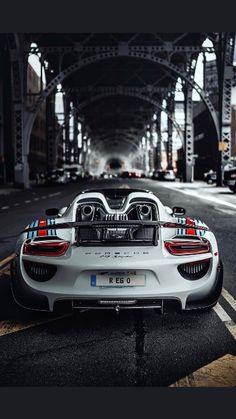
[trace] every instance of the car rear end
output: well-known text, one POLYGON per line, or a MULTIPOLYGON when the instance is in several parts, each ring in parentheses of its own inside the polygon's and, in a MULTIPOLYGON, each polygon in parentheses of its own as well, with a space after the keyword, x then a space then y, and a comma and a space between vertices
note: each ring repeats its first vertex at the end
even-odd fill
POLYGON ((219 258, 217 246, 213 233, 199 229, 190 229, 178 228, 177 220, 165 213, 163 208, 147 195, 139 197, 133 193, 133 199, 121 213, 114 211, 106 214, 105 207, 117 205, 113 198, 104 206, 96 200, 97 206, 82 197, 76 204, 76 227, 56 231, 57 236, 47 236, 27 237, 21 246, 13 267, 13 293, 17 301, 28 308, 31 303, 31 308, 53 310, 58 303, 67 301, 74 308, 115 309, 119 311, 122 308, 162 308, 167 304, 175 302, 180 309, 196 308, 201 301, 207 299, 216 285, 219 272, 219 258), (95 220, 94 215, 98 209, 104 211, 105 219, 95 220), (165 219, 163 224, 158 223, 160 216, 165 219), (23 300, 27 293, 27 301, 23 300))

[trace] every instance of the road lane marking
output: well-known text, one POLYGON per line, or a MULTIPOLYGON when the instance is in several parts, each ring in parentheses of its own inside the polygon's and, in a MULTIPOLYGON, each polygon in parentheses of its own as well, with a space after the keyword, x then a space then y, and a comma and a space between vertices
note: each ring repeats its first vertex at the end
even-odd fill
POLYGON ((170 185, 162 184, 160 185, 163 186, 172 190, 180 192, 187 195, 193 196, 197 198, 205 200, 222 205, 235 209, 236 209, 236 205, 225 201, 220 200, 220 199, 208 196, 200 195, 194 191, 189 191, 178 188, 176 188, 170 185))
POLYGON ((62 193, 60 192, 55 192, 57 193, 52 193, 47 196, 51 197, 56 196, 62 193))
POLYGON ((5 206, 1 207, 1 210, 4 210, 9 209, 9 206, 5 206))
POLYGON ((40 199, 37 197, 33 199, 35 200, 33 201, 38 201, 40 199))
POLYGON ((5 267, 5 265, 9 264, 14 258, 16 255, 17 254, 13 253, 12 254, 8 256, 4 259, 0 261, 0 268, 5 267))
POLYGON ((235 323, 223 308, 218 302, 213 308, 216 313, 220 319, 224 324, 227 329, 235 340, 236 340, 236 325, 235 323))
POLYGON ((236 356, 228 354, 208 364, 197 370, 188 376, 185 377, 170 385, 169 387, 236 387, 236 356))
POLYGON ((44 196, 41 197, 41 199, 46 199, 48 197, 44 195, 44 196))
POLYGON ((24 321, 6 320, 0 321, 0 336, 4 336, 9 334, 16 333, 22 330, 28 329, 39 325, 49 323, 53 321, 63 319, 72 315, 71 313, 67 313, 60 316, 55 317, 47 319, 43 319, 36 321, 24 321))
POLYGON ((24 202, 27 204, 31 202, 31 200, 25 200, 24 202))
POLYGON ((124 189, 122 188, 126 189, 130 189, 130 186, 126 184, 123 184, 119 186, 120 189, 124 189))
POLYGON ((15 203, 14 205, 15 207, 21 205, 19 203, 15 203))
POLYGON ((234 297, 224 288, 222 290, 222 295, 225 299, 236 312, 236 301, 234 297))

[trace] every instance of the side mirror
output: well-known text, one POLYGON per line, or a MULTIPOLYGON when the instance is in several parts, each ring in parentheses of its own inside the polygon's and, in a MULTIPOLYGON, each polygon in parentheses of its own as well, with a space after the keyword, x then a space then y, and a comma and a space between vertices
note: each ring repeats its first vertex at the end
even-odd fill
POLYGON ((68 207, 64 207, 60 209, 58 213, 59 216, 61 217, 66 211, 68 207))
POLYGON ((173 207, 173 215, 180 216, 186 215, 185 214, 186 212, 185 208, 181 207, 173 207))
POLYGON ((57 208, 49 208, 51 209, 46 209, 45 213, 47 214, 45 215, 52 216, 57 216, 59 212, 59 209, 57 208))

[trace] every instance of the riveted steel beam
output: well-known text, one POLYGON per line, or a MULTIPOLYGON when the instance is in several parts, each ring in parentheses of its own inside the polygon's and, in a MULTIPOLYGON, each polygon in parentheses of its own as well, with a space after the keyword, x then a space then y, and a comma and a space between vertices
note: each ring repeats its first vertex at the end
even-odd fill
POLYGON ((186 182, 193 182, 193 155, 194 151, 193 149, 194 145, 193 124, 193 109, 192 94, 192 90, 191 86, 187 86, 184 94, 185 98, 184 102, 185 114, 185 126, 184 159, 185 159, 184 164, 184 176, 183 180, 186 182))
POLYGON ((170 94, 167 99, 167 111, 169 116, 170 114, 170 118, 168 118, 168 131, 167 150, 167 168, 169 169, 173 169, 173 123, 174 115, 175 101, 175 97, 173 93, 170 93, 170 94))
POLYGON ((183 131, 179 124, 176 121, 172 114, 165 108, 156 100, 149 96, 138 93, 129 89, 126 89, 126 87, 121 87, 120 85, 120 87, 116 89, 112 89, 112 91, 94 96, 80 103, 78 107, 78 108, 81 113, 83 109, 89 105, 104 98, 117 96, 121 95, 138 98, 153 105, 155 109, 157 109, 166 113, 168 117, 172 120, 173 124, 177 131, 181 139, 183 140, 183 131))
MULTIPOLYGON (((218 137, 219 137, 219 127, 218 118, 216 112, 212 103, 208 95, 194 80, 193 75, 189 76, 188 72, 180 68, 166 59, 160 57, 155 54, 155 52, 141 51, 131 50, 128 45, 128 56, 134 58, 142 59, 157 63, 173 71, 177 75, 179 76, 192 86, 199 94, 203 100, 207 107, 210 113, 214 123, 218 137)), ((73 73, 84 67, 109 58, 115 58, 121 56, 127 56, 127 52, 122 49, 118 49, 118 52, 114 47, 114 49, 101 53, 81 58, 80 60, 74 63, 60 73, 47 85, 45 90, 39 98, 36 105, 33 110, 35 114, 36 113, 42 102, 51 92, 56 85, 60 83, 69 76, 73 73)))
POLYGON ((227 163, 229 163, 231 156, 231 97, 234 74, 233 64, 234 56, 235 33, 221 33, 219 37, 216 50, 217 65, 218 71, 219 95, 219 110, 220 132, 218 156, 217 179, 217 185, 222 186, 223 184, 223 178, 224 168, 227 163))
POLYGON ((131 45, 127 43, 122 43, 112 46, 95 46, 91 46, 80 44, 76 44, 69 46, 45 46, 25 48, 25 53, 29 54, 36 54, 40 52, 41 54, 58 53, 62 54, 69 53, 74 53, 76 52, 80 54, 97 53, 108 53, 111 51, 115 51, 119 50, 123 54, 128 52, 128 50, 146 52, 156 52, 163 53, 167 52, 178 53, 199 53, 204 52, 210 53, 214 52, 214 47, 205 47, 197 45, 196 46, 180 45, 175 45, 171 42, 167 42, 160 45, 154 45, 150 46, 146 45, 131 45))

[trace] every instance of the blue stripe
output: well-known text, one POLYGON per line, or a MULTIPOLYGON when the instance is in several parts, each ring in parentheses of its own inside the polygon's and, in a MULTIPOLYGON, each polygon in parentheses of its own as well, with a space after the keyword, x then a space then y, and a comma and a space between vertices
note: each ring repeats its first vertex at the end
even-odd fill
MULTIPOLYGON (((52 230, 50 229, 48 229, 47 232, 49 236, 52 235, 52 230)), ((51 220, 49 219, 47 219, 47 226, 51 224, 51 220)))
MULTIPOLYGON (((33 236, 33 232, 29 231, 31 232, 28 232, 27 237, 28 238, 32 238, 33 236)), ((29 228, 33 228, 34 226, 35 221, 33 221, 29 226, 29 228)))
MULTIPOLYGON (((34 224, 34 227, 38 227, 39 221, 40 220, 36 220, 34 224)), ((38 231, 34 231, 33 233, 33 237, 37 237, 38 235, 38 231)))

